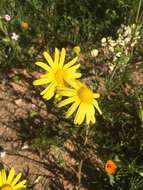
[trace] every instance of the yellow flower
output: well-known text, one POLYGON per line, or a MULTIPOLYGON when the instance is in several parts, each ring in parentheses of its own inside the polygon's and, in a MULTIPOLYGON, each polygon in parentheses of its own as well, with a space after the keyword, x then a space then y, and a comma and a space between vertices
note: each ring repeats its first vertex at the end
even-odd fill
POLYGON ((69 97, 59 102, 58 107, 62 107, 68 105, 68 104, 72 104, 71 106, 66 113, 66 117, 68 118, 69 117, 77 110, 77 112, 74 120, 74 124, 79 124, 79 125, 84 122, 85 116, 86 118, 86 124, 89 124, 90 122, 95 123, 95 108, 97 109, 100 114, 102 114, 102 113, 98 105, 98 103, 95 99, 95 98, 99 98, 100 95, 97 93, 95 93, 84 84, 78 81, 71 81, 69 82, 72 87, 72 88, 62 87, 58 89, 58 91, 59 95, 69 97))
POLYGON ((73 49, 76 54, 79 55, 80 51, 81 51, 80 46, 75 46, 73 49))
POLYGON ((21 24, 21 28, 25 29, 26 31, 29 27, 29 24, 26 22, 22 22, 21 24))
POLYGON ((66 86, 67 84, 66 80, 71 79, 81 78, 81 74, 75 71, 80 67, 80 64, 75 64, 77 61, 78 57, 76 57, 67 63, 65 64, 64 65, 66 52, 65 48, 62 48, 61 53, 61 55, 57 48, 55 48, 54 61, 52 58, 49 54, 49 53, 45 51, 43 54, 49 65, 45 64, 47 63, 39 62, 34 63, 47 71, 47 73, 43 75, 41 75, 40 79, 34 81, 33 84, 36 85, 44 85, 44 84, 48 85, 45 90, 44 89, 41 93, 42 96, 47 100, 51 99, 54 95, 56 91, 57 87, 66 86))
POLYGON ((26 187, 26 180, 23 180, 19 182, 20 179, 22 175, 22 173, 19 173, 16 177, 15 175, 15 171, 12 167, 7 177, 6 172, 3 168, 0 172, 0 190, 18 190, 25 189, 26 187))

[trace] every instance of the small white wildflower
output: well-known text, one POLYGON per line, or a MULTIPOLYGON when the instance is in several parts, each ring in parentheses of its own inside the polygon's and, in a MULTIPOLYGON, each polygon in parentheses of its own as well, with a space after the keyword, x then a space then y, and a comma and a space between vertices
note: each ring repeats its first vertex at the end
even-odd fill
POLYGON ((130 41, 132 39, 130 37, 126 37, 124 40, 127 45, 130 41))
POLYGON ((122 46, 125 46, 125 42, 120 36, 117 41, 118 44, 122 46))
POLYGON ((125 28, 125 25, 123 24, 121 24, 121 28, 125 28))
POLYGON ((106 45, 107 47, 107 40, 104 36, 101 40, 101 46, 105 47, 106 45))
POLYGON ((96 57, 98 54, 98 50, 97 49, 93 49, 91 52, 91 56, 94 57, 96 57))
POLYGON ((116 57, 121 57, 122 52, 121 54, 121 52, 117 52, 116 55, 116 57))
POLYGON ((115 55, 113 58, 113 61, 116 61, 118 59, 115 55))
POLYGON ((131 43, 131 47, 134 47, 137 43, 137 41, 133 41, 135 42, 131 43))
POLYGON ((2 158, 6 156, 6 152, 1 146, 0 148, 0 157, 2 158))
POLYGON ((137 28, 136 27, 136 24, 132 24, 131 27, 133 29, 137 28))
POLYGON ((128 49, 125 49, 125 55, 128 56, 128 49))
POLYGON ((4 16, 4 19, 9 22, 10 20, 11 22, 11 16, 7 14, 4 16))
POLYGON ((12 33, 11 38, 16 41, 17 41, 19 37, 20 36, 15 33, 12 33))
POLYGON ((142 36, 138 36, 137 38, 136 36, 136 39, 140 39, 141 37, 142 36))
POLYGON ((109 45, 109 50, 110 52, 114 52, 114 47, 110 46, 109 45))
POLYGON ((111 71, 115 70, 114 69, 114 65, 113 64, 109 65, 110 72, 111 71))
POLYGON ((104 36, 101 40, 101 43, 106 43, 106 38, 104 36))
POLYGON ((131 32, 131 27, 129 26, 127 26, 125 31, 123 35, 125 37, 131 34, 132 30, 131 32))
POLYGON ((138 31, 136 31, 135 36, 139 36, 140 34, 140 32, 138 31))
POLYGON ((110 41, 109 39, 109 43, 112 47, 116 46, 116 42, 115 41, 111 39, 110 41))

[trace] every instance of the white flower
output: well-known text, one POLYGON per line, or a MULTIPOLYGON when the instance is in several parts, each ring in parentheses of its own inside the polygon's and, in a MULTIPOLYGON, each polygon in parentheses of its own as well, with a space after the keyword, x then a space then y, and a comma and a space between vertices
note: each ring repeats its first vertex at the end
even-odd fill
POLYGON ((132 39, 130 37, 126 37, 124 40, 127 45, 130 41, 132 39))
POLYGON ((138 30, 135 34, 135 36, 139 36, 140 34, 140 32, 138 30))
POLYGON ((6 153, 4 149, 1 149, 0 152, 0 158, 2 158, 6 156, 6 153))
POLYGON ((133 30, 134 29, 136 28, 136 24, 132 24, 131 26, 133 30))
POLYGON ((137 41, 133 41, 135 42, 131 43, 131 47, 134 47, 137 43, 137 41))
POLYGON ((128 56, 128 49, 129 48, 125 49, 125 55, 128 56))
POLYGON ((114 47, 110 46, 109 45, 109 50, 110 52, 114 52, 114 47))
POLYGON ((110 72, 111 71, 115 70, 114 69, 114 65, 113 64, 109 65, 110 72))
POLYGON ((116 61, 118 59, 115 55, 113 58, 113 61, 116 61))
POLYGON ((11 38, 16 41, 18 40, 19 36, 18 34, 17 36, 17 34, 13 32, 11 38))
POLYGON ((112 47, 116 46, 116 42, 114 40, 110 39, 108 41, 111 47, 112 45, 112 47))
POLYGON ((11 16, 7 14, 4 16, 4 17, 6 21, 9 21, 7 22, 11 21, 11 16))
POLYGON ((101 40, 101 43, 106 43, 106 38, 104 36, 101 40))
POLYGON ((122 53, 121 52, 117 52, 119 53, 116 53, 116 57, 121 57, 122 53))
POLYGON ((131 32, 131 27, 129 26, 127 26, 125 31, 123 35, 125 37, 131 34, 132 30, 131 32))
POLYGON ((97 49, 93 49, 91 52, 91 56, 94 57, 96 57, 98 54, 98 50, 97 49))
POLYGON ((117 43, 122 46, 125 46, 125 42, 120 36, 117 40, 117 43))

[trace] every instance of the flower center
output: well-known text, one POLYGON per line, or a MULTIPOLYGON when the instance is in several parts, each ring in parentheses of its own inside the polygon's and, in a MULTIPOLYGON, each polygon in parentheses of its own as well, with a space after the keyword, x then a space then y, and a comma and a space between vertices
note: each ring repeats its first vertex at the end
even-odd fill
POLYGON ((55 79, 57 82, 59 86, 63 86, 64 84, 64 71, 61 69, 60 69, 56 71, 55 75, 55 79))
POLYGON ((4 185, 4 186, 0 188, 0 190, 13 190, 13 188, 9 185, 4 185))
POLYGON ((81 101, 87 103, 91 103, 93 99, 93 93, 89 88, 85 87, 81 87, 78 91, 78 95, 81 101))

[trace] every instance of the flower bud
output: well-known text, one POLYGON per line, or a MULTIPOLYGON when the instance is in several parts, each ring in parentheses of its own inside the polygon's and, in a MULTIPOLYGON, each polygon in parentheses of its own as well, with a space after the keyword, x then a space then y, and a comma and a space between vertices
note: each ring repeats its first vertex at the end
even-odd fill
POLYGON ((75 46, 73 49, 74 53, 75 52, 78 56, 80 52, 81 51, 80 46, 75 46))
POLYGON ((29 28, 29 24, 26 22, 22 22, 21 24, 21 28, 27 30, 29 28))

